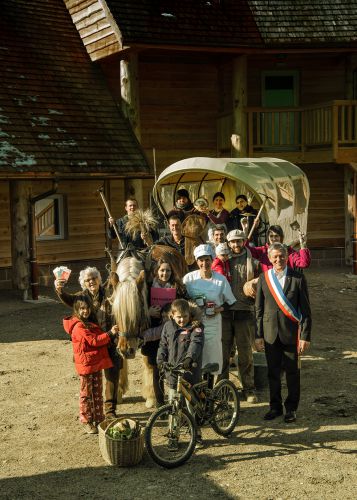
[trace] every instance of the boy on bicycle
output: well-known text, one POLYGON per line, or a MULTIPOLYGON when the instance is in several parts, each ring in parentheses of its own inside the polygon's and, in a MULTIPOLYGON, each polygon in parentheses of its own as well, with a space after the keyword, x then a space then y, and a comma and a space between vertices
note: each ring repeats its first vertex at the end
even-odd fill
MULTIPOLYGON (((157 364, 160 369, 166 361, 174 366, 182 362, 184 370, 188 370, 184 375, 185 379, 192 384, 198 383, 201 379, 201 370, 202 352, 204 340, 203 327, 199 320, 200 312, 199 308, 195 305, 190 305, 189 302, 183 299, 177 299, 172 303, 170 313, 170 320, 166 322, 163 328, 157 356, 157 364)), ((177 378, 174 374, 166 373, 166 378, 169 388, 169 399, 173 399, 176 392, 177 384, 177 378)), ((198 429, 197 438, 197 444, 202 444, 202 439, 200 431, 198 429)), ((189 409, 192 414, 192 408, 189 409)))

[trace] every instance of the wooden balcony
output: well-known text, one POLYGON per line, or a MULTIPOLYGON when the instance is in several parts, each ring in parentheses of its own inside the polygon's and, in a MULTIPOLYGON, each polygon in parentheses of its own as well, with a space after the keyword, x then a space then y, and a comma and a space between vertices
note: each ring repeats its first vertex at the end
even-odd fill
POLYGON ((248 127, 247 137, 248 141, 248 157, 275 156, 295 162, 327 162, 346 163, 357 161, 357 100, 336 100, 330 102, 317 104, 312 106, 291 108, 246 108, 248 127))

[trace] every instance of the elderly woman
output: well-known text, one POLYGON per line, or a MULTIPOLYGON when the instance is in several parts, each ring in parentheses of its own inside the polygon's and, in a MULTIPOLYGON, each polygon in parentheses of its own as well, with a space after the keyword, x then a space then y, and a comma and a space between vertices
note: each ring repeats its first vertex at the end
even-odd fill
MULTIPOLYGON (((96 323, 105 331, 109 331, 113 325, 112 324, 111 306, 107 298, 105 289, 102 283, 102 279, 100 273, 96 267, 88 267, 80 271, 79 278, 79 282, 82 290, 74 294, 66 292, 64 289, 66 282, 58 279, 54 283, 56 292, 59 298, 63 303, 72 308, 74 303, 79 295, 81 296, 86 295, 90 299, 92 313, 95 315, 91 320, 96 323)), ((104 369, 106 382, 104 410, 107 418, 116 417, 117 394, 118 390, 120 368, 122 367, 122 359, 117 352, 115 344, 108 345, 108 351, 114 366, 105 370, 104 369)))
POLYGON ((195 248, 194 253, 198 269, 189 273, 184 276, 183 281, 186 286, 189 297, 203 308, 204 340, 202 367, 209 363, 218 363, 219 367, 218 374, 222 369, 222 333, 221 314, 224 302, 232 305, 236 300, 229 284, 226 278, 220 274, 212 270, 212 262, 214 257, 212 247, 206 243, 195 248))

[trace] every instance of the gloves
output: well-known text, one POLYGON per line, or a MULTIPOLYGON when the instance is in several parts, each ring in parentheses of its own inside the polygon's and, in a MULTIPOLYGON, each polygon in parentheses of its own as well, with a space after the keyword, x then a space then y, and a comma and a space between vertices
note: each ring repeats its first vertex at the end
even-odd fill
POLYGON ((193 361, 194 360, 190 357, 186 357, 183 362, 182 364, 184 369, 187 370, 191 369, 193 361))

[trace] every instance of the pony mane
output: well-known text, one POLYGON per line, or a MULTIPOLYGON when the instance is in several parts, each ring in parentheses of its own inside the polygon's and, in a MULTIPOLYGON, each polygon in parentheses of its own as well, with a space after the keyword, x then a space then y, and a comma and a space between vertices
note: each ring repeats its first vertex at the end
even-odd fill
POLYGON ((117 273, 119 278, 119 282, 133 281, 137 279, 140 273, 144 268, 142 262, 134 257, 127 257, 122 260, 118 265, 117 269, 117 273))
POLYGON ((147 288, 145 279, 140 279, 140 274, 144 269, 143 265, 140 261, 133 257, 127 257, 120 262, 117 269, 117 273, 119 278, 119 282, 114 291, 112 297, 112 312, 116 322, 121 332, 127 333, 129 337, 137 337, 142 330, 147 328, 148 322, 147 288), (137 283, 140 280, 140 284, 137 283))

